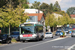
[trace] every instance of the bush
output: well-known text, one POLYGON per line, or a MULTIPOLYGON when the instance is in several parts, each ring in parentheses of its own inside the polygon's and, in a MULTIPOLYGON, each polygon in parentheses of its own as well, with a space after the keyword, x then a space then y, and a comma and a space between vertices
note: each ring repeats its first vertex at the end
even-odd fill
POLYGON ((64 31, 62 31, 63 35, 61 35, 61 37, 65 37, 66 36, 64 31))
POLYGON ((11 41, 11 42, 15 42, 16 43, 17 42, 13 37, 11 41))

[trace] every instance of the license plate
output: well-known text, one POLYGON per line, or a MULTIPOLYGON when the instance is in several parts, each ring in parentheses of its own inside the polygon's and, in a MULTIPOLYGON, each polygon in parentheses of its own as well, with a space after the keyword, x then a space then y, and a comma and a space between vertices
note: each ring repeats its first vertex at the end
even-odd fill
POLYGON ((31 39, 27 39, 25 40, 29 40, 31 39))

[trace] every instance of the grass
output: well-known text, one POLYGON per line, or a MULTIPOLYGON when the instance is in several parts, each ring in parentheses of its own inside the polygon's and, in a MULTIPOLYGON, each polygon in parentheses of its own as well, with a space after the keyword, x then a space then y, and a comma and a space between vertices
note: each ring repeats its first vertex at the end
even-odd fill
POLYGON ((13 37, 11 41, 12 42, 18 43, 17 42, 13 37))

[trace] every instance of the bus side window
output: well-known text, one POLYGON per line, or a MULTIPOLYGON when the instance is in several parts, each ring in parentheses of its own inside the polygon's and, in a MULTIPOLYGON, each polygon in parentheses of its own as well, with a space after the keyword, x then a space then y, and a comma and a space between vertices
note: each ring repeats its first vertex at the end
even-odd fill
POLYGON ((38 33, 38 27, 37 26, 35 27, 36 33, 38 33))
POLYGON ((43 32, 43 27, 41 26, 37 26, 36 29, 36 33, 40 33, 43 32))
POLYGON ((41 26, 40 25, 39 30, 40 33, 43 32, 43 27, 41 26))

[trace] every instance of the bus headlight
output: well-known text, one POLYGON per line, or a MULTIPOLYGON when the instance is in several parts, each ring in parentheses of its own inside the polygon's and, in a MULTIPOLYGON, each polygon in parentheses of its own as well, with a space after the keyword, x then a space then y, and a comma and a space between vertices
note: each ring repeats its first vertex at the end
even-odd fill
POLYGON ((34 34, 33 33, 32 37, 36 37, 38 35, 34 34))
POLYGON ((23 35, 20 35, 20 37, 23 37, 23 35))

